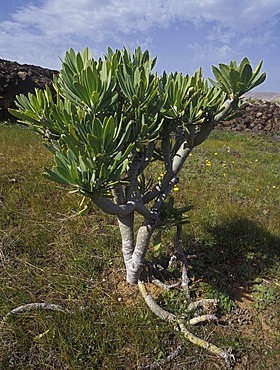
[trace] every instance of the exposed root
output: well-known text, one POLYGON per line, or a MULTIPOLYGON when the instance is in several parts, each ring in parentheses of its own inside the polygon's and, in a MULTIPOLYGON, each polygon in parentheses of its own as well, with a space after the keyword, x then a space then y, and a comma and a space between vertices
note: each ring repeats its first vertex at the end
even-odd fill
MULTIPOLYGON (((168 268, 175 268, 179 257, 181 263, 182 273, 181 278, 181 282, 169 285, 155 278, 153 272, 156 268, 154 264, 148 263, 150 280, 165 291, 180 285, 185 294, 188 304, 186 311, 189 313, 196 310, 202 310, 208 313, 207 314, 203 314, 184 321, 184 316, 177 316, 160 307, 148 292, 144 283, 145 282, 138 281, 138 287, 146 303, 153 313, 163 320, 174 325, 175 330, 179 330, 185 337, 188 340, 194 344, 203 348, 225 360, 226 364, 229 366, 235 361, 234 356, 229 352, 207 341, 196 336, 187 329, 186 324, 189 326, 193 326, 208 321, 217 321, 216 314, 218 302, 216 299, 202 299, 195 302, 191 302, 190 291, 189 287, 191 283, 191 281, 188 276, 188 258, 185 254, 182 247, 182 226, 180 223, 177 227, 177 240, 174 253, 171 257, 169 263, 168 268)), ((142 368, 155 369, 163 365, 160 361, 146 367, 142 368)), ((162 266, 160 266, 160 271, 165 270, 162 266)))
POLYGON ((190 292, 189 290, 190 280, 188 276, 188 265, 186 257, 183 251, 182 244, 182 225, 180 224, 178 225, 177 226, 177 244, 176 248, 182 262, 182 281, 181 286, 185 293, 187 299, 190 300, 190 292))
POLYGON ((193 302, 190 303, 187 308, 188 311, 194 311, 200 308, 206 310, 204 309, 209 309, 209 307, 211 307, 215 310, 216 310, 218 302, 216 299, 203 299, 193 302))
POLYGON ((181 282, 177 282, 173 284, 166 284, 161 281, 158 279, 157 279, 153 276, 151 276, 151 282, 157 286, 163 289, 164 290, 169 290, 175 288, 176 288, 181 285, 181 282))
POLYGON ((189 320, 188 323, 190 325, 196 325, 203 322, 210 321, 217 321, 217 317, 215 315, 211 315, 207 314, 205 315, 203 315, 195 317, 189 320))
POLYGON ((168 290, 176 288, 180 286, 181 284, 181 282, 179 281, 175 283, 171 284, 167 284, 160 280, 155 277, 153 272, 156 270, 157 271, 158 271, 158 267, 160 267, 160 271, 166 271, 163 267, 159 265, 155 266, 155 264, 148 262, 145 263, 147 264, 149 271, 149 280, 155 285, 164 290, 168 290))
MULTIPOLYGON (((234 361, 234 357, 228 352, 207 341, 196 336, 188 330, 184 323, 182 319, 178 317, 159 306, 156 302, 148 292, 144 282, 139 281, 138 284, 139 290, 144 299, 146 303, 153 313, 163 320, 167 322, 172 323, 175 329, 181 331, 185 337, 187 339, 194 344, 201 347, 222 358, 229 364, 234 361)), ((192 324, 200 322, 210 319, 208 318, 213 315, 205 315, 199 317, 197 322, 194 319, 192 324)))
POLYGON ((10 316, 15 314, 37 310, 41 309, 42 310, 48 310, 57 311, 65 313, 69 313, 71 312, 66 309, 65 309, 59 305, 54 304, 50 303, 30 303, 18 307, 10 311, 4 316, 0 322, 0 327, 5 323, 10 316))

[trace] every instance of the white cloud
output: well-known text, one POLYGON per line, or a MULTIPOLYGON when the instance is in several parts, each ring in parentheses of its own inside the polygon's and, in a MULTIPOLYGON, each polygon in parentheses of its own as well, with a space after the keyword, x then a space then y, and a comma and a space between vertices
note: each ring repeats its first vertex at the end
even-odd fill
POLYGON ((193 51, 192 55, 193 61, 197 64, 202 63, 206 66, 207 65, 217 64, 217 60, 221 63, 228 63, 232 59, 240 60, 240 55, 233 49, 227 44, 225 44, 218 46, 211 45, 205 46, 198 43, 193 43, 188 45, 188 48, 193 51))
POLYGON ((78 50, 88 45, 93 51, 93 55, 97 57, 106 52, 107 46, 118 47, 125 45, 146 47, 158 54, 168 53, 168 47, 172 49, 171 43, 177 43, 178 54, 173 57, 169 55, 165 57, 166 62, 170 61, 171 68, 175 67, 173 61, 183 57, 193 66, 194 62, 207 61, 213 64, 223 60, 236 59, 245 55, 250 48, 264 48, 270 42, 270 47, 279 48, 279 37, 275 30, 279 25, 280 8, 278 0, 131 0, 43 0, 28 5, 28 0, 25 5, 20 7, 10 16, 9 21, 0 23, 0 43, 1 57, 27 63, 39 64, 51 68, 59 68, 60 64, 57 56, 63 56, 66 50, 72 47, 78 50), (175 31, 181 33, 179 39, 162 41, 159 47, 156 43, 157 35, 163 30, 171 33, 175 31))
POLYGON ((265 1, 253 0, 234 1, 230 0, 155 0, 110 0, 106 2, 95 0, 44 0, 41 6, 30 5, 20 8, 13 16, 13 21, 24 26, 33 26, 46 35, 52 35, 58 31, 62 34, 77 33, 82 36, 103 38, 117 31, 126 34, 133 32, 144 32, 154 27, 165 27, 175 20, 193 22, 198 26, 206 21, 217 21, 223 26, 238 32, 245 30, 253 29, 263 23, 274 18, 280 12, 278 0, 269 0, 265 1))
POLYGON ((211 32, 207 35, 207 39, 211 42, 216 42, 214 43, 220 42, 223 44, 229 44, 232 40, 236 38, 237 34, 237 32, 227 27, 222 26, 222 25, 218 23, 214 25, 211 32))

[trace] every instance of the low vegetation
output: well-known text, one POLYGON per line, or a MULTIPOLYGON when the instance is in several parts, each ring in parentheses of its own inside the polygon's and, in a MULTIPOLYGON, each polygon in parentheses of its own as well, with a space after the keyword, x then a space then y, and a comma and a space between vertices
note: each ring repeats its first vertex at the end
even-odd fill
MULTIPOLYGON (((79 210, 80 197, 68 194, 63 187, 49 182, 40 175, 43 169, 51 164, 52 158, 34 133, 20 126, 1 126, 0 131, 0 260, 1 267, 0 317, 4 318, 11 310, 24 304, 42 302, 60 305, 64 311, 38 310, 11 315, 1 322, 0 341, 0 369, 54 369, 58 370, 127 369, 152 368, 153 364, 164 359, 182 343, 183 347, 179 354, 165 369, 203 369, 224 368, 224 363, 215 356, 185 341, 180 334, 154 316, 146 306, 136 287, 130 286, 125 282, 125 271, 120 248, 121 241, 114 218, 94 208, 85 216, 75 215, 79 210)), ((176 188, 176 196, 183 205, 191 204, 195 207, 190 213, 190 223, 184 226, 183 247, 189 257, 189 273, 192 283, 190 287, 192 296, 198 298, 219 298, 218 322, 195 327, 194 332, 202 338, 209 340, 226 349, 230 348, 236 359, 235 369, 278 369, 280 360, 279 309, 280 283, 279 250, 280 241, 279 224, 279 143, 273 138, 229 133, 215 132, 201 147, 195 148, 176 188)), ((162 292, 151 285, 150 289, 163 307, 175 307, 180 314, 187 306, 183 296, 172 291, 162 292)), ((147 257, 163 265, 171 252, 175 236, 172 229, 164 231, 162 241, 166 248, 150 249, 147 257)), ((161 174, 160 169, 153 167, 153 173, 161 174)))

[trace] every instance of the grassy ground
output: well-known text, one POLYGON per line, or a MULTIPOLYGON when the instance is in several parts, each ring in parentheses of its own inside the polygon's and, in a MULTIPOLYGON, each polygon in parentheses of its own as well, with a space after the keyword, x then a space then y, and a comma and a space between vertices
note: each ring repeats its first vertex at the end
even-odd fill
MULTIPOLYGON (((58 304, 71 312, 34 311, 10 316, 0 329, 0 369, 56 370, 135 369, 166 357, 183 340, 180 335, 150 313, 135 287, 128 287, 125 282, 118 230, 114 219, 94 209, 88 216, 73 217, 79 207, 80 198, 69 194, 53 183, 49 183, 40 174, 43 168, 51 163, 51 158, 36 136, 27 129, 9 126, 0 128, 0 318, 14 308, 26 303, 45 302, 58 304)), ((280 276, 279 257, 280 253, 279 174, 279 142, 274 138, 217 132, 205 144, 194 151, 181 177, 177 196, 180 203, 195 205, 190 214, 190 224, 184 228, 184 248, 191 254, 196 254, 198 258, 190 260, 190 273, 193 297, 219 297, 219 324, 209 324, 194 328, 196 334, 224 348, 231 348, 237 359, 235 369, 279 369, 280 357, 280 306, 280 276)), ((224 364, 212 355, 186 342, 177 359, 165 369, 224 369, 224 364)), ((161 293, 157 299, 168 308, 173 304, 182 312, 186 303, 182 297, 173 293, 161 293)), ((171 229, 165 236, 168 254, 174 233, 171 229)), ((149 257, 164 260, 165 254, 155 255, 151 249, 149 257)))

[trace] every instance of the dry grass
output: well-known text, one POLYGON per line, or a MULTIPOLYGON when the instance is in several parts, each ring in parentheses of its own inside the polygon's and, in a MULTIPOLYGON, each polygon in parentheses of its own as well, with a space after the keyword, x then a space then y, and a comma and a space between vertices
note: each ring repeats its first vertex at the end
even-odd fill
MULTIPOLYGON (((40 174, 43 168, 51 163, 51 158, 36 136, 25 128, 0 126, 0 287, 0 318, 19 305, 35 302, 49 302, 58 304, 72 313, 34 311, 11 316, 0 330, 0 369, 84 370, 101 369, 135 369, 166 357, 183 339, 150 313, 135 288, 125 284, 118 230, 114 219, 95 210, 89 215, 82 217, 73 217, 78 208, 80 198, 68 194, 55 184, 47 182, 40 174)), ((190 253, 195 253, 200 257, 190 261, 190 274, 193 281, 192 294, 196 297, 218 297, 220 301, 220 320, 218 325, 212 324, 196 328, 195 333, 225 348, 231 347, 237 358, 235 369, 280 369, 279 325, 280 309, 278 304, 280 279, 279 256, 280 235, 279 194, 279 141, 261 136, 237 135, 230 133, 217 133, 200 148, 196 149, 180 179, 178 202, 195 204, 190 216, 191 223, 184 230, 184 247, 190 253), (236 312, 244 316, 243 322, 238 322, 236 312), (227 326, 228 319, 233 323, 227 326)), ((222 369, 224 365, 211 355, 186 343, 183 350, 169 369, 222 369)), ((184 309, 184 303, 179 296, 158 296, 166 306, 175 304, 179 310, 184 309)), ((164 260, 169 252, 174 235, 172 230, 166 233, 166 252, 156 256, 150 250, 149 257, 164 260)))

